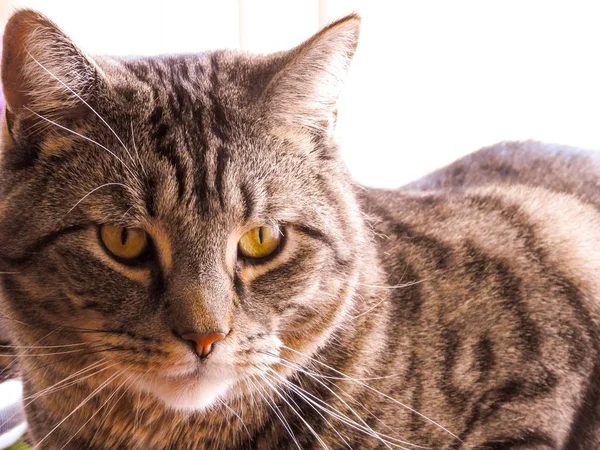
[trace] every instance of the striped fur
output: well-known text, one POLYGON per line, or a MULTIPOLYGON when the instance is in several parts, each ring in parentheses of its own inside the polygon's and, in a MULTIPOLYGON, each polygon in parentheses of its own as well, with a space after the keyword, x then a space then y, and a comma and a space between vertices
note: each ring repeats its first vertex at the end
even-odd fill
POLYGON ((341 19, 292 51, 262 56, 224 50, 197 55, 124 59, 88 57, 45 17, 23 10, 11 18, 4 41, 3 82, 8 101, 1 162, 0 209, 0 263, 3 310, 24 383, 32 441, 44 449, 251 449, 318 448, 553 449, 570 450, 600 448, 600 239, 599 160, 593 153, 532 143, 506 143, 482 150, 398 191, 369 189, 356 185, 346 172, 331 137, 337 96, 358 40, 358 17, 341 19), (110 258, 98 243, 97 225, 105 223, 145 229, 152 238, 154 257, 147 265, 129 268, 110 258), (245 264, 236 258, 238 239, 249 228, 275 222, 285 226, 282 252, 260 264, 245 264), (207 359, 200 361, 176 334, 231 329, 207 359))

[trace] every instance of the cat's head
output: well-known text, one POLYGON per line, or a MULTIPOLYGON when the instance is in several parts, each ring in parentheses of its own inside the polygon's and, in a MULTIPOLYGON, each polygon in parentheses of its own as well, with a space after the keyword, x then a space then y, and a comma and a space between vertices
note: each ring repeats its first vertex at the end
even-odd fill
POLYGON ((344 321, 352 306, 365 236, 352 188, 332 138, 338 94, 357 45, 360 19, 353 15, 336 22, 291 51, 261 56, 232 51, 217 51, 197 55, 123 59, 89 57, 45 17, 30 11, 20 11, 9 20, 4 37, 2 80, 7 104, 1 165, 0 244, 4 298, 19 342, 87 343, 84 351, 69 356, 68 364, 99 359, 115 364, 110 370, 139 375, 134 388, 150 391, 176 409, 203 409, 222 396, 243 394, 249 376, 275 363, 277 354, 291 360, 299 359, 287 347, 312 355, 344 321))

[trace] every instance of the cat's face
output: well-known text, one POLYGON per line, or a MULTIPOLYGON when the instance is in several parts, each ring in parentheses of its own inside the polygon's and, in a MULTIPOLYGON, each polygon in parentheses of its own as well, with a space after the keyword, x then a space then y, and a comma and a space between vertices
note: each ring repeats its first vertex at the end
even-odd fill
POLYGON ((273 364, 277 355, 297 359, 285 346, 312 354, 345 319, 351 309, 362 242, 360 219, 348 180, 330 137, 340 79, 353 55, 359 22, 353 17, 336 24, 293 51, 265 57, 254 57, 233 52, 218 52, 197 56, 129 60, 91 59, 82 53, 52 24, 40 16, 24 10, 10 21, 4 40, 3 81, 8 108, 2 159, 0 234, 2 270, 14 273, 3 278, 4 297, 10 314, 30 327, 12 323, 19 340, 34 341, 50 331, 74 344, 85 343, 88 350, 68 364, 103 358, 119 370, 137 375, 133 388, 152 393, 176 409, 204 409, 223 396, 243 395, 252 384, 252 375, 273 364))

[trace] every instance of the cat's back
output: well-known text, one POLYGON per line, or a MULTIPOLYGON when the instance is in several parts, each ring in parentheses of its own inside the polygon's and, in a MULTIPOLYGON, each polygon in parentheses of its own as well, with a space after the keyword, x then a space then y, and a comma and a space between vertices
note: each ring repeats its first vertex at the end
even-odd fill
POLYGON ((599 448, 600 394, 595 381, 600 370, 600 217, 599 158, 592 153, 531 143, 507 143, 485 149, 400 190, 366 190, 360 195, 363 208, 374 232, 389 285, 394 288, 390 297, 394 318, 408 338, 405 349, 398 350, 399 364, 417 361, 424 388, 418 400, 426 413, 453 427, 462 439, 483 444, 499 439, 517 424, 553 441, 557 448, 599 448))
POLYGON ((519 184, 534 187, 542 187, 552 191, 570 194, 596 206, 600 206, 600 152, 561 145, 546 144, 534 141, 517 142, 507 141, 480 150, 464 157, 447 166, 405 186, 406 190, 456 190, 488 185, 502 186, 519 184))

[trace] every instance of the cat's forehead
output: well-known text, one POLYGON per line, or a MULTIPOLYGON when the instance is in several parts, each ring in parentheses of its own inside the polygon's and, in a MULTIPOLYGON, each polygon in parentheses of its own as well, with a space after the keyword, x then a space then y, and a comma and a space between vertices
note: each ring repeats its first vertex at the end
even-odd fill
POLYGON ((242 109, 255 107, 266 82, 270 79, 269 73, 270 65, 265 64, 264 58, 254 55, 246 55, 238 51, 225 50, 186 55, 164 55, 160 56, 127 58, 117 60, 110 58, 98 59, 99 66, 106 73, 110 87, 126 98, 144 102, 140 106, 149 106, 160 103, 174 111, 186 107, 198 107, 202 104, 232 109, 242 109))

